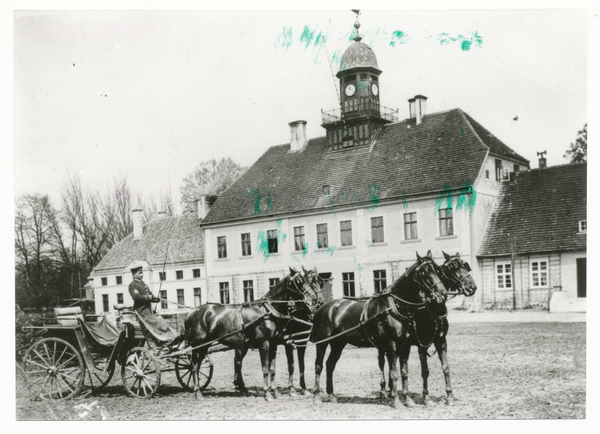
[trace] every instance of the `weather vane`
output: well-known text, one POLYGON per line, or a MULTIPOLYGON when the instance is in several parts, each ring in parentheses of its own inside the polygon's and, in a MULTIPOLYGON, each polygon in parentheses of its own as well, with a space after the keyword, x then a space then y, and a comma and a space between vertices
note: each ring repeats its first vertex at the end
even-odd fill
POLYGON ((350 10, 356 14, 356 20, 354 24, 354 26, 356 29, 356 35, 354 39, 354 40, 358 42, 359 41, 362 39, 359 34, 360 23, 358 19, 359 15, 361 14, 360 11, 361 10, 355 9, 350 10))

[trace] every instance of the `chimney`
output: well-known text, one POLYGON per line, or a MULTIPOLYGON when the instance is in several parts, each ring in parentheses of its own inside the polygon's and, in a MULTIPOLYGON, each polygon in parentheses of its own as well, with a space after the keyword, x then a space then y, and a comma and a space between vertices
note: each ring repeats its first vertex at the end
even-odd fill
POLYGON ((218 196, 212 195, 204 194, 197 200, 198 218, 199 220, 203 220, 208 213, 212 205, 216 200, 218 196))
POLYGON ((142 238, 143 234, 143 229, 142 210, 140 209, 135 209, 132 211, 133 229, 134 239, 137 239, 142 238))
POLYGON ((306 126, 307 122, 303 120, 297 120, 299 121, 292 122, 288 124, 290 126, 291 144, 290 151, 294 152, 299 151, 303 149, 307 142, 306 131, 306 126))
POLYGON ((410 119, 416 119, 416 125, 419 125, 422 121, 423 117, 427 114, 427 110, 426 103, 427 97, 420 95, 416 95, 415 97, 408 100, 409 104, 409 113, 410 119))
POLYGON ((537 154, 539 157, 539 168, 542 169, 546 168, 546 159, 544 156, 545 153, 546 155, 546 151, 541 151, 543 152, 537 152, 537 154))

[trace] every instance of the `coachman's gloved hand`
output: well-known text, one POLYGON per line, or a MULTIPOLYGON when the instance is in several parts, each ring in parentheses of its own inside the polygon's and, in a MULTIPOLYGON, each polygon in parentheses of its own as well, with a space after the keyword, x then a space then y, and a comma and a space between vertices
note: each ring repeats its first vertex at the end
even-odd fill
POLYGON ((151 302, 157 303, 155 302, 160 302, 161 300, 160 298, 156 297, 153 296, 151 300, 151 302))

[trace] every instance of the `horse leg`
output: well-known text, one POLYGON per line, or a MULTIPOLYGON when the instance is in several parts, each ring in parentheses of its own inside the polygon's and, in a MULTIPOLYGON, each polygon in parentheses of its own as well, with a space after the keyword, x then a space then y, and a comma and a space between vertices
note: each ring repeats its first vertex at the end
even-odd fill
POLYGON ((336 365, 342 353, 345 343, 338 343, 336 342, 331 344, 331 350, 328 358, 326 363, 327 379, 326 390, 329 397, 331 403, 337 403, 337 399, 334 394, 333 387, 333 374, 336 365))
POLYGON ((264 383, 265 398, 267 401, 271 401, 274 399, 270 391, 270 373, 269 358, 270 348, 269 341, 264 341, 259 348, 260 357, 261 361, 264 383))
POLYGON ((386 382, 384 368, 385 370, 385 350, 378 348, 378 363, 381 374, 381 376, 379 398, 383 400, 387 398, 388 396, 386 389, 386 382))
POLYGON ((195 399, 202 399, 203 397, 202 393, 200 389, 199 370, 203 360, 208 352, 208 348, 202 348, 192 352, 192 356, 193 376, 192 374, 193 382, 193 388, 195 399))
POLYGON ((297 347, 299 370, 300 387, 304 396, 311 396, 310 391, 307 389, 305 381, 305 359, 306 347, 302 346, 301 347, 297 347))
POLYGON ((446 391, 447 395, 446 400, 446 405, 451 405, 455 400, 452 391, 450 376, 450 370, 447 358, 447 342, 445 338, 433 342, 438 353, 445 379, 446 391))
POLYGON ((320 377, 323 367, 323 362, 326 351, 329 344, 328 343, 316 344, 315 374, 315 383, 313 392, 314 394, 314 400, 313 400, 316 405, 321 403, 320 377))
POLYGON ((288 367, 288 382, 289 394, 292 398, 297 396, 293 383, 294 369, 294 360, 293 347, 289 343, 285 345, 286 356, 288 367))
POLYGON ((389 371, 389 384, 391 397, 393 397, 392 407, 397 409, 401 407, 401 405, 397 389, 398 381, 398 365, 396 353, 395 348, 391 347, 385 349, 384 352, 385 356, 387 356, 389 371))
POLYGON ((424 405, 427 406, 431 405, 433 403, 429 395, 428 388, 428 379, 429 375, 428 362, 428 356, 427 349, 419 346, 418 349, 421 366, 421 371, 423 382, 423 389, 422 394, 423 392, 424 405))
POLYGON ((277 345, 273 344, 274 345, 270 345, 269 352, 269 361, 270 383, 270 389, 274 397, 274 398, 278 398, 280 394, 275 382, 276 370, 276 363, 277 349, 278 349, 277 345))
POLYGON ((403 346, 400 352, 400 364, 402 383, 402 393, 407 407, 414 407, 415 403, 409 395, 408 382, 408 361, 410 353, 411 347, 407 341, 403 346))
POLYGON ((242 373, 242 366, 243 360, 248 351, 248 346, 242 346, 235 349, 234 364, 234 385, 240 392, 246 396, 249 396, 249 392, 245 386, 242 373))

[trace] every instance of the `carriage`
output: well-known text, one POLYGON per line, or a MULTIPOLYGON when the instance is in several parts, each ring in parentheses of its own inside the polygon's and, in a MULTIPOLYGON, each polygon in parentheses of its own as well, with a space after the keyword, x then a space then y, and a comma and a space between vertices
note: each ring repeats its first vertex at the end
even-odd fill
MULTIPOLYGON (((139 326, 139 319, 135 311, 123 305, 114 305, 117 312, 117 321, 114 325, 104 317, 97 323, 85 322, 79 307, 55 309, 57 324, 46 324, 42 326, 28 326, 27 329, 41 337, 28 348, 24 356, 20 367, 29 391, 33 396, 44 399, 63 399, 73 397, 80 392, 87 380, 93 392, 100 391, 109 383, 120 364, 122 382, 129 395, 139 398, 148 398, 154 395, 160 385, 161 374, 174 371, 179 382, 185 390, 189 390, 192 371, 190 354, 181 353, 183 342, 156 350, 147 346, 147 332, 139 326)), ((213 364, 209 355, 200 368, 201 386, 202 390, 209 385, 213 374, 213 364)))

